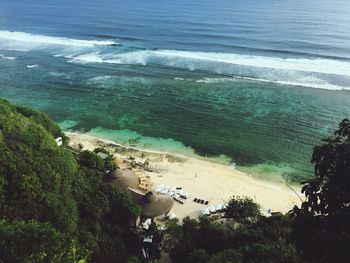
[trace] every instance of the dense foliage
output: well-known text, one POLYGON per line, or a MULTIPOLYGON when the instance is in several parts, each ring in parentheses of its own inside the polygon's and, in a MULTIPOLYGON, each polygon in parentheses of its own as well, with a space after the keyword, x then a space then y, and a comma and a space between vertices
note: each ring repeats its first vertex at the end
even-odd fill
POLYGON ((294 223, 294 232, 293 236, 297 245, 304 253, 310 261, 321 262, 348 262, 350 255, 350 123, 349 119, 344 119, 339 126, 332 137, 323 140, 324 144, 320 146, 316 146, 313 153, 312 160, 315 166, 315 177, 311 180, 306 182, 302 190, 307 198, 300 208, 294 208, 293 213, 296 217, 294 223))
POLYGON ((225 210, 225 216, 228 218, 234 219, 236 222, 241 223, 247 223, 245 224, 251 223, 256 221, 257 219, 261 214, 260 210, 260 206, 251 199, 252 198, 246 197, 241 197, 237 196, 239 197, 232 197, 227 204, 227 206, 225 210))
POLYGON ((2 220, 0 223, 0 237, 1 258, 2 262, 59 262, 68 261, 69 259, 67 252, 69 252, 70 246, 59 231, 54 228, 50 223, 41 223, 34 221, 16 221, 9 222, 2 220))
POLYGON ((172 258, 176 262, 189 262, 193 263, 206 262, 218 263, 221 262, 273 262, 301 262, 300 254, 296 250, 294 246, 288 239, 291 231, 291 223, 288 217, 282 216, 276 216, 268 218, 260 218, 255 224, 241 225, 237 228, 231 227, 230 224, 221 224, 212 218, 205 216, 197 220, 185 218, 181 226, 176 220, 170 222, 165 236, 166 244, 172 258))
POLYGON ((121 193, 103 181, 106 169, 116 169, 109 157, 105 161, 92 152, 83 152, 79 155, 75 155, 65 148, 67 140, 57 125, 52 122, 45 114, 24 107, 12 105, 5 101, 0 99, 0 262, 77 262, 84 259, 96 262, 126 262, 129 256, 139 251, 139 245, 137 239, 131 230, 131 224, 139 214, 139 209, 130 199, 126 193, 121 193), (59 136, 63 137, 64 147, 59 147, 54 139, 59 136))
POLYGON ((76 230, 77 216, 76 204, 71 195, 71 188, 74 176, 77 170, 77 165, 74 158, 71 153, 57 146, 54 137, 61 134, 57 126, 43 114, 27 109, 10 105, 4 101, 0 101, 0 197, 0 214, 2 218, 9 220, 21 219, 26 220, 34 219, 43 222, 49 221, 56 228, 66 234, 71 234, 76 230))
POLYGON ((78 205, 78 211, 79 215, 78 220, 78 234, 80 243, 83 244, 88 251, 93 250, 94 252, 91 256, 92 262, 124 262, 130 253, 135 253, 139 252, 139 245, 136 236, 128 230, 139 213, 139 209, 130 199, 126 193, 118 192, 109 184, 103 181, 104 171, 91 168, 97 159, 103 163, 101 159, 91 152, 83 152, 79 155, 78 160, 85 159, 80 157, 89 154, 93 156, 91 163, 85 163, 79 166, 79 170, 76 176, 73 185, 73 195, 78 205))

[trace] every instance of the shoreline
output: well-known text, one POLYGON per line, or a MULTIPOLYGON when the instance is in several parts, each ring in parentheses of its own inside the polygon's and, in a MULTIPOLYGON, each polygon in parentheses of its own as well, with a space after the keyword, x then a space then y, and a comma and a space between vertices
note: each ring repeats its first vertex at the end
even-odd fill
POLYGON ((230 166, 222 164, 201 156, 191 157, 184 155, 125 146, 114 141, 93 136, 81 133, 69 132, 65 132, 66 136, 70 139, 70 145, 76 148, 79 144, 83 145, 83 150, 92 150, 98 147, 104 147, 117 157, 122 158, 127 158, 131 156, 137 160, 142 162, 148 159, 153 172, 146 172, 150 177, 152 185, 152 190, 154 190, 160 185, 168 185, 172 187, 181 187, 190 194, 189 198, 183 205, 176 202, 172 210, 180 220, 187 216, 196 218, 200 215, 202 210, 207 208, 211 205, 217 205, 225 203, 233 196, 248 196, 261 205, 263 214, 266 214, 269 208, 273 212, 280 212, 285 213, 292 209, 294 205, 300 205, 302 195, 300 192, 301 187, 291 186, 284 184, 255 178, 246 173, 237 170, 230 166), (202 205, 191 201, 195 198, 200 198, 209 201, 209 205, 202 205))

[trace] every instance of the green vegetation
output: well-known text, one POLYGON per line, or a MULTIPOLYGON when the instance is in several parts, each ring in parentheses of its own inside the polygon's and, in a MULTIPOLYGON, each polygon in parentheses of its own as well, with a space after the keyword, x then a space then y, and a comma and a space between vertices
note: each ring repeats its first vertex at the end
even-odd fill
POLYGON ((301 262, 301 256, 289 239, 290 234, 292 230, 291 225, 291 219, 287 216, 273 216, 269 218, 261 217, 255 224, 240 224, 236 229, 231 222, 223 224, 218 223, 215 219, 205 216, 197 220, 185 218, 181 226, 176 220, 170 222, 164 238, 167 242, 167 247, 174 262, 189 262, 193 263, 206 262, 282 262, 301 262))
POLYGON ((244 223, 248 224, 249 223, 256 222, 257 218, 261 215, 260 210, 260 206, 251 199, 252 198, 246 197, 238 197, 240 196, 231 198, 227 204, 227 208, 225 210, 225 216, 228 218, 233 219, 237 222, 240 223, 244 223))
POLYGON ((208 262, 212 263, 221 262, 341 262, 348 262, 350 255, 350 121, 346 119, 341 122, 333 137, 323 139, 324 145, 314 147, 312 161, 315 166, 315 177, 304 184, 302 191, 307 198, 300 208, 296 207, 287 215, 277 214, 270 217, 261 216, 258 205, 248 198, 234 197, 229 201, 224 215, 231 220, 221 225, 215 218, 202 217, 198 220, 186 218, 181 225, 175 220, 169 222, 165 236, 166 246, 174 262, 208 262))
POLYGON ((126 262, 129 256, 139 253, 139 243, 130 226, 139 214, 139 208, 131 201, 126 193, 121 193, 103 181, 105 170, 116 169, 110 158, 102 159, 92 152, 84 152, 75 156, 64 147, 58 147, 54 138, 61 136, 65 146, 68 141, 57 125, 44 114, 24 107, 11 105, 6 101, 0 99, 0 262, 77 262, 81 260, 90 260, 96 262, 126 262))
MULTIPOLYGON (((141 246, 139 236, 133 230, 135 221, 141 210, 124 192, 120 192, 104 180, 110 171, 116 169, 111 156, 106 150, 99 148, 93 152, 85 151, 75 155, 67 149, 67 139, 59 128, 44 114, 24 107, 12 105, 6 101, 0 99, 0 262, 144 262, 140 257, 141 246), (63 137, 63 147, 58 147, 54 138, 63 137)), ((165 232, 158 231, 153 224, 149 231, 156 241, 152 248, 157 249, 157 244, 162 244, 163 248, 175 262, 207 262, 211 263, 228 262, 347 262, 350 255, 350 120, 344 119, 332 137, 325 139, 323 145, 315 147, 312 160, 315 166, 315 178, 305 183, 302 190, 306 197, 301 207, 296 207, 287 215, 277 214, 267 217, 261 215, 259 206, 248 197, 233 197, 228 203, 224 213, 227 220, 204 216, 197 220, 185 218, 181 224, 176 219, 169 221, 165 232)))
POLYGON ((0 223, 0 238, 1 258, 2 262, 61 262, 68 259, 67 254, 69 254, 69 246, 62 234, 49 223, 41 223, 33 221, 16 221, 9 222, 2 220, 0 223))
POLYGON ((315 177, 311 180, 306 182, 302 190, 307 198, 300 208, 295 207, 292 212, 295 216, 293 237, 298 248, 302 250, 308 260, 316 262, 347 262, 350 257, 350 123, 349 119, 344 119, 339 126, 332 137, 323 140, 324 144, 320 146, 315 147, 312 160, 315 166, 315 177))

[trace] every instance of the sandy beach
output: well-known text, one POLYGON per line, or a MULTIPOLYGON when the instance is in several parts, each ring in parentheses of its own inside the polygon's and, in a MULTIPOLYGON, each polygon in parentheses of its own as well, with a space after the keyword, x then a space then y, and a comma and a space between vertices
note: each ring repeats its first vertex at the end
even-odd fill
POLYGON ((83 150, 92 150, 97 147, 105 147, 118 158, 126 158, 132 156, 137 161, 144 162, 147 158, 152 172, 146 172, 151 178, 152 190, 156 189, 160 185, 167 185, 173 187, 181 187, 184 191, 188 192, 190 197, 182 204, 176 202, 172 210, 180 220, 186 216, 197 218, 201 213, 201 211, 211 205, 225 204, 232 196, 248 196, 261 205, 263 214, 270 208, 273 212, 288 212, 295 205, 300 205, 301 201, 298 195, 303 198, 299 188, 295 186, 291 187, 286 185, 256 179, 229 166, 217 163, 202 157, 195 158, 154 151, 142 150, 121 145, 115 142, 90 136, 85 134, 71 133, 65 133, 70 139, 70 145, 73 147, 83 146, 83 150), (208 205, 200 204, 193 202, 194 197, 209 201, 208 205))

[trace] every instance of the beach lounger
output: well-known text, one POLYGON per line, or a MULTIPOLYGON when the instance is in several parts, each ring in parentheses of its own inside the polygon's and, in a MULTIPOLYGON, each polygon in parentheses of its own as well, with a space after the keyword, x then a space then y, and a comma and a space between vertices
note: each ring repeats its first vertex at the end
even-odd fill
POLYGON ((178 202, 182 204, 184 204, 184 201, 178 197, 174 196, 173 195, 173 199, 178 202))
POLYGON ((221 212, 223 209, 223 205, 219 204, 220 205, 216 205, 216 210, 217 212, 221 212))
POLYGON ((204 204, 205 201, 203 200, 202 199, 200 203, 203 204, 204 204))
POLYGON ((211 213, 215 213, 216 211, 216 209, 214 205, 213 205, 208 208, 211 213))
POLYGON ((208 205, 209 202, 207 201, 206 200, 204 204, 207 205, 208 205))
POLYGON ((182 191, 179 193, 182 198, 187 199, 189 198, 189 194, 185 192, 182 191))
POLYGON ((201 215, 210 215, 210 211, 207 209, 203 209, 201 213, 203 214, 201 215))
POLYGON ((199 199, 195 198, 193 200, 194 202, 198 202, 196 201, 199 199))

